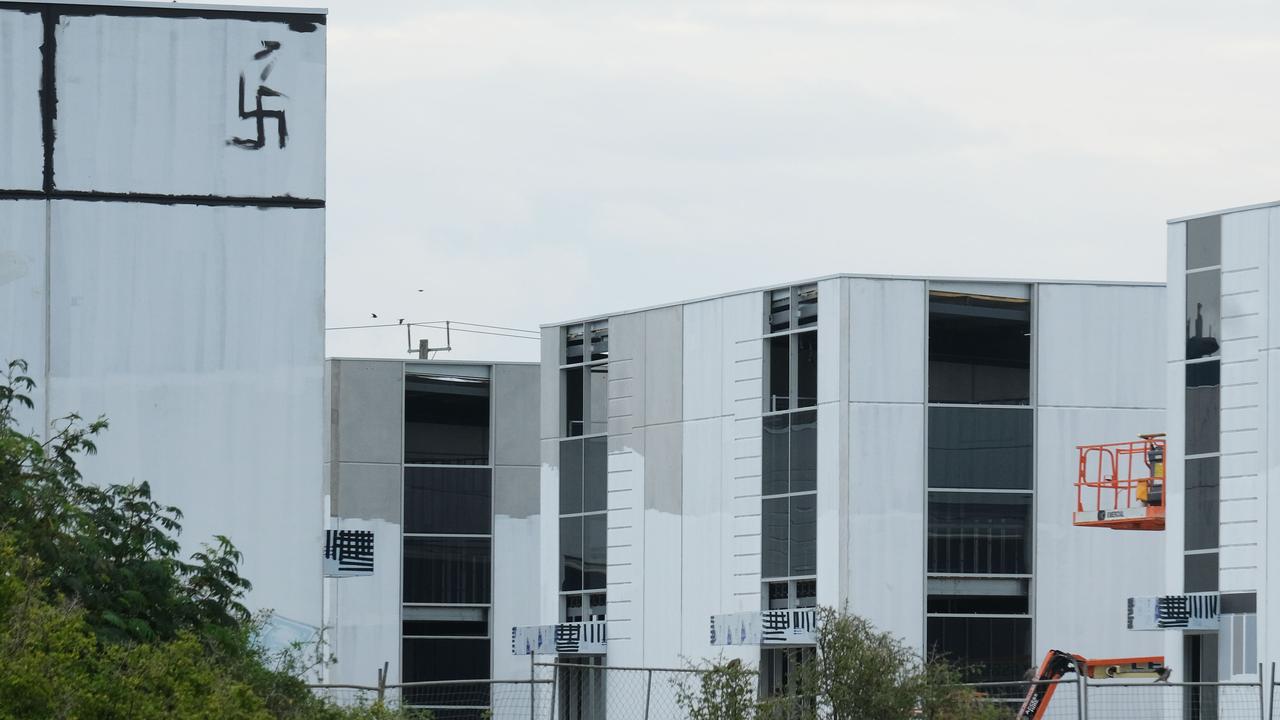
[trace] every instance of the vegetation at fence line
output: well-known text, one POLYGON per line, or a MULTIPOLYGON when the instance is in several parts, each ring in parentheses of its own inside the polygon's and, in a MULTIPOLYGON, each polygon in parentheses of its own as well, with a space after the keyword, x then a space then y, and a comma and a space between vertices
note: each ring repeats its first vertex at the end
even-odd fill
POLYGON ((689 720, 748 720, 759 716, 760 707, 756 699, 757 673, 752 669, 745 666, 737 659, 726 661, 722 658, 714 662, 703 662, 692 666, 699 671, 694 677, 681 678, 675 681, 677 704, 688 714, 689 720))
POLYGON ((56 422, 45 440, 20 429, 17 414, 33 407, 29 394, 36 388, 22 361, 13 361, 0 375, 0 720, 37 720, 43 718, 266 720, 396 720, 415 716, 378 704, 342 709, 315 697, 301 679, 301 672, 321 659, 307 656, 300 647, 273 653, 257 641, 260 620, 250 617, 241 602, 251 584, 239 574, 240 552, 223 536, 184 559, 179 546, 181 511, 153 501, 148 485, 89 484, 82 477, 76 463, 96 451, 95 440, 108 429, 105 418, 87 422, 73 414, 56 422))
POLYGON ((864 618, 829 608, 817 609, 816 652, 809 654, 793 653, 794 666, 783 696, 757 699, 757 673, 736 660, 707 662, 694 666, 702 675, 680 686, 677 700, 692 720, 911 720, 997 720, 1005 716, 998 707, 985 701, 974 689, 963 685, 961 670, 942 658, 923 658, 890 633, 878 631, 864 618))

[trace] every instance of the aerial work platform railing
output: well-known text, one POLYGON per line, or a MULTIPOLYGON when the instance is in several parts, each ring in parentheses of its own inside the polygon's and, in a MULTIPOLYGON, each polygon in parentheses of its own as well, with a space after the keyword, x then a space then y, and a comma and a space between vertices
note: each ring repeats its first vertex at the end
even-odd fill
POLYGON ((1165 438, 1163 433, 1142 435, 1138 441, 1078 446, 1079 460, 1077 491, 1077 504, 1073 519, 1075 526, 1102 527, 1120 530, 1163 530, 1165 525, 1165 438))

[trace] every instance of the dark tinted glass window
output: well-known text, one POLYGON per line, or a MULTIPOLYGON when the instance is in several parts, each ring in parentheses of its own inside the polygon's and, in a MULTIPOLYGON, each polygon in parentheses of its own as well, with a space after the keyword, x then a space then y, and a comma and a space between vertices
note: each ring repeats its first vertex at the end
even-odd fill
POLYGON ((811 407, 817 405, 818 332, 804 332, 796 335, 797 351, 797 407, 811 407))
POLYGON ((579 367, 563 371, 562 376, 564 387, 564 409, 565 423, 564 432, 567 437, 579 436, 585 434, 584 419, 584 369, 579 367))
POLYGON ((489 534, 491 530, 491 471, 486 468, 428 468, 406 467, 404 480, 405 492, 404 520, 405 532, 439 534, 489 534))
POLYGON ((1186 264, 1186 270, 1217 266, 1221 265, 1221 216, 1213 216, 1188 221, 1186 225, 1186 239, 1187 243, 1186 264))
POLYGON ((490 538, 437 538, 405 537, 404 542, 403 583, 404 601, 408 603, 490 603, 490 538))
POLYGON ((1185 454, 1198 454, 1218 452, 1220 445, 1220 363, 1215 361, 1200 363, 1190 363, 1186 365, 1186 376, 1187 384, 1184 413, 1185 421, 1185 454))
POLYGON ((584 571, 583 580, 583 589, 593 590, 605 588, 607 553, 606 545, 607 539, 607 516, 603 514, 588 515, 583 518, 584 571))
POLYGON ((817 411, 806 411, 792 414, 790 420, 790 492, 803 492, 816 490, 817 460, 817 411))
POLYGON ((790 288, 771 291, 768 296, 770 305, 767 326, 767 332, 775 332, 784 331, 790 328, 791 311, 790 288))
POLYGON ((488 464, 489 434, 489 381, 485 379, 445 376, 407 375, 405 406, 405 462, 410 463, 433 464, 488 464))
POLYGON ((928 477, 930 487, 956 488, 1031 489, 1033 472, 1032 461, 1033 412, 1029 409, 967 408, 957 407, 930 407, 928 411, 928 477))
POLYGON ((956 493, 934 492, 929 494, 928 519, 928 571, 935 573, 1025 574, 1031 572, 1030 553, 1030 518, 1031 496, 1018 494, 956 493))
POLYGON ((954 663, 968 668, 967 676, 970 681, 1010 681, 1021 680, 1028 669, 1032 667, 1031 648, 1031 622, 1029 618, 992 618, 930 617, 927 621, 928 645, 932 653, 943 654, 954 663))
POLYGON ((938 403, 977 404, 1028 404, 1030 397, 1030 303, 1024 300, 982 297, 949 293, 931 293, 929 320, 929 402, 938 403))
POLYGON ((562 591, 574 591, 581 590, 583 586, 583 552, 582 539, 583 517, 560 518, 560 551, 561 555, 560 570, 560 587, 562 591))
POLYGON ((589 328, 590 338, 591 360, 595 361, 608 359, 609 353, 609 333, 607 320, 601 320, 590 323, 589 328))
POLYGON ((1184 555, 1184 592, 1203 592, 1214 591, 1218 589, 1218 565, 1219 557, 1217 552, 1184 555))
POLYGON ((766 412, 777 411, 790 409, 790 398, 791 394, 789 361, 790 357, 790 336, 778 336, 766 339, 767 353, 767 365, 766 412))
MULTIPOLYGON (((437 680, 472 680, 489 678, 490 643, 488 639, 404 639, 403 644, 403 665, 402 676, 404 682, 417 682, 437 680)), ((445 704, 440 697, 425 698, 440 695, 439 690, 424 697, 424 702, 445 704)))
POLYGON ((560 470, 559 474, 560 508, 560 514, 570 514, 583 512, 584 444, 582 440, 567 440, 560 443, 560 470))
POLYGON ((788 493, 790 426, 790 418, 786 414, 763 417, 762 464, 762 493, 767 496, 788 493))
POLYGON ((932 613, 959 614, 1027 614, 1029 610, 1029 600, 1027 596, 953 595, 928 595, 927 612, 932 613))
POLYGON ((807 494, 790 497, 789 539, 789 576, 816 574, 816 514, 817 494, 807 494))
POLYGON ((571 364, 583 362, 585 334, 585 330, 583 325, 574 325, 565 327, 565 355, 564 364, 571 364))
POLYGON ((788 531, 789 501, 785 498, 767 499, 762 502, 762 576, 767 577, 786 577, 788 573, 789 535, 788 531))
POLYGON ((803 327, 816 326, 818 317, 818 285, 810 285, 797 288, 797 327, 803 327))
POLYGON ((583 478, 584 490, 583 511, 588 512, 602 511, 606 510, 608 473, 607 466, 607 437, 597 437, 585 440, 585 469, 583 478))
POLYGON ((1184 549, 1189 550, 1209 549, 1219 547, 1219 457, 1209 457, 1185 461, 1186 475, 1184 549))
POLYGON ((452 621, 437 620, 433 621, 403 621, 403 636, 427 636, 460 637, 469 636, 488 637, 488 621, 452 621))
POLYGON ((1190 273, 1186 275, 1186 313, 1185 317, 1186 351, 1187 360, 1219 355, 1219 333, 1221 321, 1221 273, 1215 270, 1190 273))

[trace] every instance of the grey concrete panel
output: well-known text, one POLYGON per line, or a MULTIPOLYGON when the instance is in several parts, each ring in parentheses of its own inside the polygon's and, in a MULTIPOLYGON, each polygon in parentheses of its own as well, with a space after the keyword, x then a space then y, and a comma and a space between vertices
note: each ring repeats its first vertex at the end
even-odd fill
POLYGON ((493 474, 494 484, 494 514, 517 519, 529 518, 540 514, 540 484, 541 470, 537 467, 496 467, 493 474))
POLYGON ((649 311, 643 314, 645 321, 645 424, 676 422, 682 419, 683 371, 683 307, 672 307, 649 311))
POLYGON ((399 362, 381 361, 342 360, 331 363, 331 375, 337 398, 332 408, 330 422, 333 460, 343 462, 401 463, 403 456, 402 446, 403 430, 403 364, 399 362))
POLYGON ((332 515, 346 519, 381 520, 400 525, 402 514, 402 466, 394 465, 351 463, 338 463, 336 469, 336 487, 331 508, 332 515))
POLYGON ((640 435, 633 431, 646 423, 645 404, 646 392, 645 319, 643 313, 610 317, 609 408, 609 436, 622 436, 623 448, 631 448, 630 443, 640 435))
POLYGON ((547 327, 542 329, 540 370, 541 376, 540 435, 543 439, 560 437, 560 373, 558 369, 561 362, 561 337, 563 329, 559 327, 547 327))
POLYGON ((494 399, 493 406, 494 464, 499 465, 537 466, 539 460, 539 443, 540 367, 531 365, 499 365, 494 365, 492 389, 494 399))
POLYGON ((677 515, 682 512, 683 482, 683 429, 681 424, 675 423, 650 427, 645 430, 644 453, 644 508, 677 515))

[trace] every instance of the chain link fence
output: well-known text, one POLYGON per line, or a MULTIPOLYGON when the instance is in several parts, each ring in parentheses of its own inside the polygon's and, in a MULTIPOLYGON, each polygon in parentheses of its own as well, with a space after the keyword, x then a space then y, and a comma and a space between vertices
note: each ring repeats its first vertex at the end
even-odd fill
MULTIPOLYGON (((387 684, 383 686, 313 685, 314 692, 343 705, 369 705, 379 700, 392 707, 430 709, 432 720, 683 720, 688 717, 678 702, 682 690, 695 692, 703 669, 609 667, 561 662, 534 664, 532 678, 516 680, 454 681, 387 684)), ((1280 720, 1280 685, 1273 676, 1269 681, 1203 683, 1144 682, 1074 679, 1046 682, 1000 682, 969 685, 986 701, 1002 709, 1001 716, 1015 719, 1030 687, 1037 684, 1049 691, 1041 718, 1050 720, 1280 720)), ((796 698, 777 698, 758 716, 763 720, 807 720, 814 717, 812 704, 796 698)))

